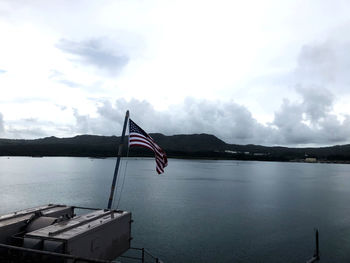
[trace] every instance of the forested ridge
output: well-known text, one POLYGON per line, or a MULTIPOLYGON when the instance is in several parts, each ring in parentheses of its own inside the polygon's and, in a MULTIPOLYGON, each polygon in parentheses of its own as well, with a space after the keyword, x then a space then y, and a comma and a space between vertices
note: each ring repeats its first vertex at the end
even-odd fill
MULTIPOLYGON (((168 157, 181 158, 235 159, 244 160, 298 161, 308 158, 315 158, 321 161, 350 161, 350 145, 341 145, 326 147, 295 148, 274 146, 275 147, 256 145, 246 145, 228 144, 213 135, 205 134, 179 135, 166 136, 162 134, 155 133, 151 135, 154 139, 166 152, 168 157)), ((116 156, 120 137, 112 136, 80 135, 69 138, 65 138, 49 137, 31 140, 15 139, 0 139, 0 156, 70 156, 93 157, 111 157, 116 156)), ((153 156, 152 152, 146 149, 134 147, 130 149, 129 156, 153 156)), ((123 154, 126 155, 126 146, 123 154)), ((124 142, 127 143, 127 137, 124 142)))

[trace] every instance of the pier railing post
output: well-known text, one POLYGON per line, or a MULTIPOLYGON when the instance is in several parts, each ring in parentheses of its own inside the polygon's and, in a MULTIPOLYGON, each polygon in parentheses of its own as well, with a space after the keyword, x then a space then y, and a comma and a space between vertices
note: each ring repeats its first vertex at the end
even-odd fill
POLYGON ((316 229, 315 238, 316 243, 315 256, 316 260, 319 260, 320 259, 319 252, 319 233, 318 229, 316 229))
POLYGON ((318 229, 315 229, 315 251, 313 257, 306 262, 307 263, 311 263, 318 262, 320 260, 319 249, 319 233, 318 229))

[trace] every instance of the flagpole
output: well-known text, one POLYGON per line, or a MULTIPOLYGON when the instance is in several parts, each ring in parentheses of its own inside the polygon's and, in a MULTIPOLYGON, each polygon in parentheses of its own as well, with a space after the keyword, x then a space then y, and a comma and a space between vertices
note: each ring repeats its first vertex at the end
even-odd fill
POLYGON ((114 174, 114 175, 111 187, 110 195, 108 203, 108 209, 111 209, 115 188, 116 181, 118 173, 120 162, 120 158, 121 160, 123 146, 127 123, 129 116, 129 112, 127 109, 124 122, 123 129, 120 141, 117 158, 114 174))

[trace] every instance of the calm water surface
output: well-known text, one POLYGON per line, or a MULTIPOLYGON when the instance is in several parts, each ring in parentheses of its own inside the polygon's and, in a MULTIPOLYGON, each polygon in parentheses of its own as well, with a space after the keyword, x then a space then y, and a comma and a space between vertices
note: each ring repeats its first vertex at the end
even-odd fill
MULTIPOLYGON (((320 229, 320 246, 322 262, 350 262, 350 165, 264 162, 170 160, 165 175, 155 175, 155 164, 153 159, 124 159, 118 186, 118 192, 113 206, 133 212, 133 246, 146 247, 166 262, 303 262, 312 256, 314 248, 314 226, 320 229)), ((116 159, 98 159, 59 157, 43 158, 13 157, 0 157, 0 214, 47 203, 59 203, 106 208, 111 182, 116 159)))

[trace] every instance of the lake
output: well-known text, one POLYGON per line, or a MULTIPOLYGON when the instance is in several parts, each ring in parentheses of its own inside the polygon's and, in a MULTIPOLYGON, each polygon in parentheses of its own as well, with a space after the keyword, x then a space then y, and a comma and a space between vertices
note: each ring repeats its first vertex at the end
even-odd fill
MULTIPOLYGON (((350 262, 350 165, 336 164, 320 164, 238 161, 186 160, 171 159, 164 175, 156 175, 154 159, 123 159, 114 206, 132 212, 134 221, 132 230, 133 246, 147 248, 165 262, 304 262, 314 254, 314 228, 319 227, 321 262, 350 262)), ((84 206, 106 208, 115 164, 115 158, 101 159, 62 157, 33 158, 27 157, 0 157, 0 214, 48 203, 58 203, 84 206)))

